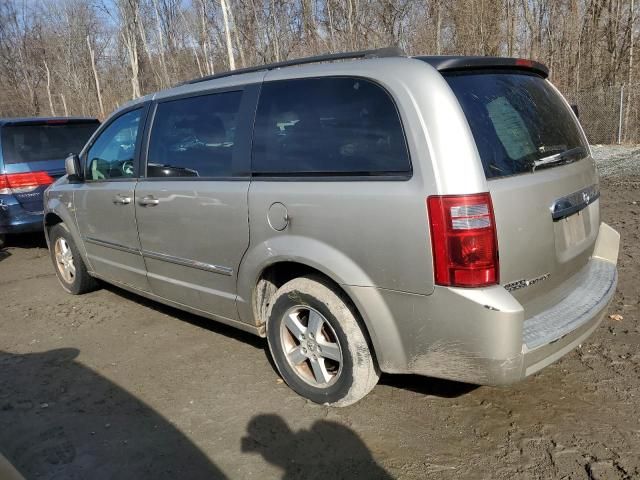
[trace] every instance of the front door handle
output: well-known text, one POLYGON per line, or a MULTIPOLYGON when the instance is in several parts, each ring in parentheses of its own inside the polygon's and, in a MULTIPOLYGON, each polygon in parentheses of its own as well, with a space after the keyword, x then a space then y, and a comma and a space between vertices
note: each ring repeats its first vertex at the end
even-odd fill
POLYGON ((119 194, 114 197, 113 198, 113 203, 119 205, 126 205, 131 203, 131 197, 119 194))
POLYGON ((152 196, 145 196, 139 201, 140 205, 145 206, 155 206, 159 204, 161 200, 157 199, 156 199, 152 196))

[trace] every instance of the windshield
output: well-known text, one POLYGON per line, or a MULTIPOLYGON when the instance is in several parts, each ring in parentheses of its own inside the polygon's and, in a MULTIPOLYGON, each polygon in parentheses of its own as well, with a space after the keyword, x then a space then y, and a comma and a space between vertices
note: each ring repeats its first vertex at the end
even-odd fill
POLYGON ((465 114, 473 134, 487 178, 492 178, 534 171, 541 168, 547 168, 583 158, 588 155, 588 149, 584 141, 579 127, 561 96, 542 78, 534 74, 497 72, 447 73, 445 78, 455 94, 465 114))
POLYGON ((3 127, 1 140, 4 164, 10 164, 51 160, 64 159, 69 153, 79 153, 86 142, 100 124, 96 122, 56 124, 22 125, 8 125, 3 127))

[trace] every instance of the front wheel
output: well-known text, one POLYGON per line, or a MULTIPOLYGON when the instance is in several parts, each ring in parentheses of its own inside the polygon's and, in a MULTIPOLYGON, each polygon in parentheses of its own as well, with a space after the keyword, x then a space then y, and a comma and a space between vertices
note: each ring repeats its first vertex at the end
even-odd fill
POLYGON ((293 279, 278 289, 268 315, 267 336, 270 350, 275 363, 285 382, 297 393, 317 403, 335 406, 347 406, 361 399, 376 385, 380 374, 374 360, 364 331, 355 312, 342 292, 333 289, 323 279, 311 276, 293 279))
POLYGON ((60 223, 53 226, 49 232, 50 246, 50 252, 56 274, 61 285, 66 292, 76 295, 82 294, 94 290, 97 286, 97 281, 89 275, 83 260, 79 253, 70 233, 64 224, 60 223))

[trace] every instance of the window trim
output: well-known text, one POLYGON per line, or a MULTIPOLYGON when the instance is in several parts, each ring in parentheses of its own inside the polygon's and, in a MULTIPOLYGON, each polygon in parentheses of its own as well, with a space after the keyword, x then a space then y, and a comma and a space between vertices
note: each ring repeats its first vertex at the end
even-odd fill
POLYGON ((131 106, 121 111, 111 117, 98 128, 82 150, 80 155, 82 170, 83 183, 125 182, 136 181, 139 177, 139 158, 143 134, 145 130, 150 102, 145 102, 131 106), (95 143, 105 130, 109 128, 112 124, 123 116, 137 110, 141 110, 140 125, 137 135, 133 161, 134 172, 132 177, 122 177, 103 179, 90 179, 86 177, 88 157, 88 153, 95 143))
POLYGON ((147 182, 170 181, 246 181, 250 179, 250 161, 253 130, 253 124, 261 82, 237 85, 199 90, 166 97, 152 102, 144 134, 144 143, 141 149, 139 162, 140 166, 139 180, 147 182), (232 155, 233 175, 227 176, 172 177, 147 177, 147 166, 151 136, 153 132, 158 105, 173 101, 196 97, 220 94, 229 92, 242 92, 238 113, 238 119, 236 125, 236 139, 244 136, 248 141, 234 141, 234 150, 232 155))
POLYGON ((252 181, 324 181, 328 182, 363 181, 407 181, 411 179, 414 173, 412 157, 408 139, 402 116, 396 100, 390 91, 376 79, 358 75, 321 75, 306 77, 295 77, 262 82, 262 85, 276 83, 309 80, 336 79, 345 79, 366 81, 378 87, 389 99, 395 110, 400 125, 409 164, 407 170, 403 172, 394 171, 370 172, 262 172, 254 170, 255 127, 259 105, 263 93, 261 88, 256 104, 251 139, 251 175, 252 181))

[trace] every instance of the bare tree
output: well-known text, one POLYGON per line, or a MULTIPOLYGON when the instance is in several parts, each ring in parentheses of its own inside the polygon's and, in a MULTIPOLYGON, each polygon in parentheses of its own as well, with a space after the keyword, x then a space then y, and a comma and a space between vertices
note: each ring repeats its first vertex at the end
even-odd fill
MULTIPOLYGON (((638 2, 632 0, 218 0, 0 0, 0 115, 37 115, 44 109, 51 113, 90 114, 102 117, 126 100, 195 77, 223 70, 315 54, 397 45, 414 54, 457 54, 526 56, 550 65, 553 82, 564 92, 574 95, 583 90, 639 82, 635 47, 638 40, 638 2)), ((624 115, 624 123, 637 125, 635 131, 627 130, 627 139, 640 138, 640 108, 632 87, 624 115)))
POLYGON ((98 71, 96 67, 95 57, 95 53, 93 48, 92 48, 90 36, 87 36, 86 39, 89 52, 94 79, 96 93, 100 110, 100 114, 101 118, 105 118, 105 112, 103 102, 98 71))
POLYGON ((235 70, 235 61, 233 51, 229 21, 228 8, 226 0, 220 0, 223 16, 225 36, 227 52, 229 67, 231 70, 235 70))
POLYGON ((133 99, 141 95, 140 80, 139 39, 139 0, 118 0, 117 4, 120 18, 122 23, 120 34, 127 53, 131 72, 131 95, 133 99))

